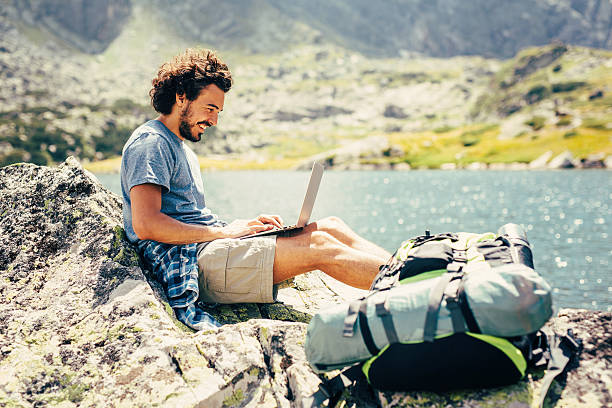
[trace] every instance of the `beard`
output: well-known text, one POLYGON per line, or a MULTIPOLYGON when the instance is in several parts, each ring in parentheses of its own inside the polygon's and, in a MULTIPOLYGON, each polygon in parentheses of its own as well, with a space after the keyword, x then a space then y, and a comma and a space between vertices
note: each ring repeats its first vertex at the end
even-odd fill
POLYGON ((192 129, 196 124, 190 124, 191 112, 191 102, 189 102, 185 108, 181 113, 179 120, 179 132, 182 137, 187 140, 194 142, 199 142, 201 139, 201 131, 194 136, 192 129))

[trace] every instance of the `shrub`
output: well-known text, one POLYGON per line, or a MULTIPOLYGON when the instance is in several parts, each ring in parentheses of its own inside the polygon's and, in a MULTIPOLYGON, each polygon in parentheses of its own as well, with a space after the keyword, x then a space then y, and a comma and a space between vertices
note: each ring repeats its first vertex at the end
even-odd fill
POLYGON ((5 155, 0 156, 0 167, 1 167, 16 163, 28 161, 31 156, 29 153, 22 149, 15 149, 5 155))
POLYGON ((578 135, 578 132, 574 131, 567 131, 563 136, 565 139, 574 137, 578 135))
POLYGON ((433 132, 438 134, 445 133, 446 133, 454 129, 454 127, 450 126, 444 126, 440 127, 433 129, 433 132))
POLYGON ((497 128, 498 125, 486 125, 480 128, 468 131, 462 133, 459 138, 463 146, 467 147, 475 145, 480 142, 482 134, 497 128))
POLYGON ((596 118, 584 118, 582 124, 584 127, 594 129, 603 130, 607 128, 607 124, 608 122, 604 120, 596 118))
POLYGON ((525 96, 525 100, 530 104, 535 103, 545 98, 550 94, 550 90, 544 85, 535 85, 529 90, 525 96))
POLYGON ((524 124, 529 126, 533 128, 532 129, 536 131, 542 129, 544 126, 546 119, 546 118, 539 116, 534 116, 529 120, 525 121, 524 124))
POLYGON ((569 82, 564 82, 552 84, 551 89, 553 93, 557 93, 570 92, 581 87, 585 86, 587 83, 582 81, 571 81, 569 82))
POLYGON ((123 126, 117 126, 114 122, 108 123, 103 136, 99 137, 93 137, 92 139, 95 145, 95 150, 103 155, 104 158, 120 155, 124 144, 130 136, 132 130, 123 126))
POLYGON ((560 121, 557 122, 557 126, 567 126, 571 124, 572 122, 572 121, 571 117, 564 117, 558 120, 560 121))

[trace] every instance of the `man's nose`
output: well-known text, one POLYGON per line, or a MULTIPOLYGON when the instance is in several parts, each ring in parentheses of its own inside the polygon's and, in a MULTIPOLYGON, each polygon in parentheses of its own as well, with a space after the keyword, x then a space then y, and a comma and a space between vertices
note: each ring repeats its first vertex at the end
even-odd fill
POLYGON ((218 113, 216 112, 210 114, 208 120, 212 125, 212 126, 216 126, 218 122, 218 113))

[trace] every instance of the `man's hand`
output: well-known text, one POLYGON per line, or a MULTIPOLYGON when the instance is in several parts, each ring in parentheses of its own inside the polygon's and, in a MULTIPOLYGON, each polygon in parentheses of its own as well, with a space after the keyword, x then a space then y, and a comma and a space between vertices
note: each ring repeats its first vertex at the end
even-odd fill
POLYGON ((274 227, 270 224, 265 224, 261 222, 256 219, 252 220, 244 220, 238 219, 225 226, 221 228, 222 234, 224 237, 231 238, 237 238, 253 234, 260 232, 266 231, 274 227))
POLYGON ((279 216, 261 215, 256 218, 251 220, 236 220, 224 227, 222 227, 222 233, 229 238, 237 238, 269 230, 275 227, 282 228, 283 223, 281 218, 279 216))
POLYGON ((270 224, 274 226, 274 227, 281 228, 283 227, 283 222, 280 216, 276 215, 266 215, 264 214, 257 217, 256 216, 256 220, 264 224, 270 224))

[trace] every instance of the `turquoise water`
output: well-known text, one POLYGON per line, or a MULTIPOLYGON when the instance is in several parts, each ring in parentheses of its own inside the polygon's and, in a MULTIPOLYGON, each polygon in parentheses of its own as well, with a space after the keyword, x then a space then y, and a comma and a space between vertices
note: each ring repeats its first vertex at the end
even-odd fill
MULTIPOLYGON (((451 231, 485 232, 496 231, 503 223, 514 222, 525 226, 533 250, 536 269, 554 286, 555 307, 578 307, 600 310, 612 310, 612 276, 610 263, 612 259, 612 171, 485 171, 339 172, 329 171, 324 174, 312 219, 333 215, 341 217, 357 232, 392 252, 403 240, 423 233, 427 228, 433 233, 451 231)), ((308 178, 308 172, 273 171, 204 172, 207 205, 223 219, 247 218, 263 213, 280 214, 288 225, 296 221, 308 178)), ((101 182, 115 192, 120 193, 118 175, 99 175, 101 182)))

